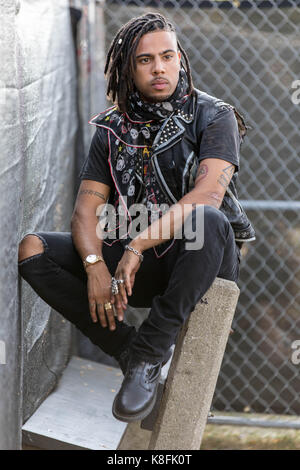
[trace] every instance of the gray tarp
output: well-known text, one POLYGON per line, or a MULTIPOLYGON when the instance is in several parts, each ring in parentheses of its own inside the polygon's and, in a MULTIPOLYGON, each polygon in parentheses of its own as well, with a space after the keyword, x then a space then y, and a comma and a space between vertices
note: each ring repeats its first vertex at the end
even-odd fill
POLYGON ((20 200, 21 194, 22 172, 21 140, 18 98, 15 52, 16 41, 14 24, 15 12, 15 2, 11 0, 0 0, 0 56, 1 60, 0 91, 0 147, 0 176, 1 194, 0 203, 1 235, 0 254, 1 258, 0 283, 0 339, 5 350, 5 357, 1 356, 0 365, 0 449, 17 449, 20 445, 21 399, 20 393, 21 375, 21 321, 18 311, 17 287, 18 283, 16 258, 17 254, 18 228, 18 221, 21 213, 20 200))
POLYGON ((75 141, 77 128, 75 55, 71 29, 68 0, 24 0, 20 3, 13 0, 0 0, 0 58, 1 62, 0 93, 1 109, 0 140, 0 177, 2 193, 0 205, 1 227, 1 257, 2 263, 0 289, 0 340, 6 343, 6 364, 0 364, 0 449, 16 449, 20 447, 20 438, 22 399, 22 363, 24 368, 23 385, 23 418, 28 418, 53 387, 67 362, 70 353, 71 337, 70 324, 64 320, 36 295, 23 279, 18 287, 17 257, 18 243, 25 234, 35 231, 69 231, 71 215, 74 203, 75 141), (21 328, 23 328, 23 346, 21 338, 21 328))

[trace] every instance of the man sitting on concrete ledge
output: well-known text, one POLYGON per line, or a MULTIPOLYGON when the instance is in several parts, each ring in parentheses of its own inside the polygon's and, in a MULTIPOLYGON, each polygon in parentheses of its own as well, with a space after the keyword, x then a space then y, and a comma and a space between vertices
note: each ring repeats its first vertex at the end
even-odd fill
POLYGON ((80 174, 81 182, 71 222, 71 232, 38 232, 25 235, 19 247, 19 272, 43 300, 70 321, 105 352, 118 360, 125 376, 112 408, 115 418, 125 421, 141 420, 150 413, 154 404, 162 365, 168 358, 169 351, 182 325, 217 277, 234 281, 238 280, 241 243, 255 239, 254 231, 238 200, 235 187, 239 166, 239 148, 247 129, 242 118, 232 106, 193 87, 188 57, 177 38, 174 26, 159 13, 148 13, 125 24, 115 36, 108 53, 105 71, 108 81, 107 95, 115 104, 89 121, 96 129, 89 152, 80 174), (151 307, 150 314, 138 330, 123 321, 127 303, 134 307, 151 307))

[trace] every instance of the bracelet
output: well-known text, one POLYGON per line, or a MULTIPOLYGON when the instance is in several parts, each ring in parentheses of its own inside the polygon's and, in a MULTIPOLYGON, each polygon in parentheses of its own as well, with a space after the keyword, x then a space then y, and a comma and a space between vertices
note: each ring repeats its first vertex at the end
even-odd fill
POLYGON ((128 245, 126 245, 125 248, 125 250, 131 251, 135 254, 140 257, 140 262, 142 262, 144 257, 143 256, 142 254, 137 251, 137 250, 132 247, 131 247, 128 245))

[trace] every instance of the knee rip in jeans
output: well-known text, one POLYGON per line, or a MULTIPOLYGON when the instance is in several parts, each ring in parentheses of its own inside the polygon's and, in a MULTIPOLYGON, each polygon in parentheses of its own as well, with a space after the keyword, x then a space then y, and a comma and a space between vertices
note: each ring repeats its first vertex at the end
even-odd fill
POLYGON ((37 235, 35 234, 27 234, 21 241, 19 245, 18 260, 19 264, 20 263, 29 259, 35 256, 39 255, 45 251, 45 248, 43 240, 37 235))

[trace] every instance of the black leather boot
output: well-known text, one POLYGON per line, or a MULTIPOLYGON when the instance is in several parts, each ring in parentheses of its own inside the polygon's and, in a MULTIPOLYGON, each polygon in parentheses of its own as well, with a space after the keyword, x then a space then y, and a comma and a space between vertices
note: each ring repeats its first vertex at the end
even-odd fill
POLYGON ((124 376, 125 376, 126 373, 129 360, 129 347, 123 351, 117 359, 118 362, 122 371, 124 376))
POLYGON ((122 421, 129 422, 143 419, 151 412, 156 400, 157 390, 159 382, 162 365, 160 362, 154 364, 141 360, 130 357, 126 373, 120 390, 115 398, 113 405, 112 412, 115 418, 122 421))
MULTIPOLYGON (((129 364, 130 347, 128 346, 127 348, 123 350, 121 354, 117 357, 116 358, 119 364, 124 376, 125 376, 127 370, 128 362, 129 364)), ((171 346, 167 352, 162 363, 162 367, 168 362, 171 356, 173 351, 173 347, 171 346)))

